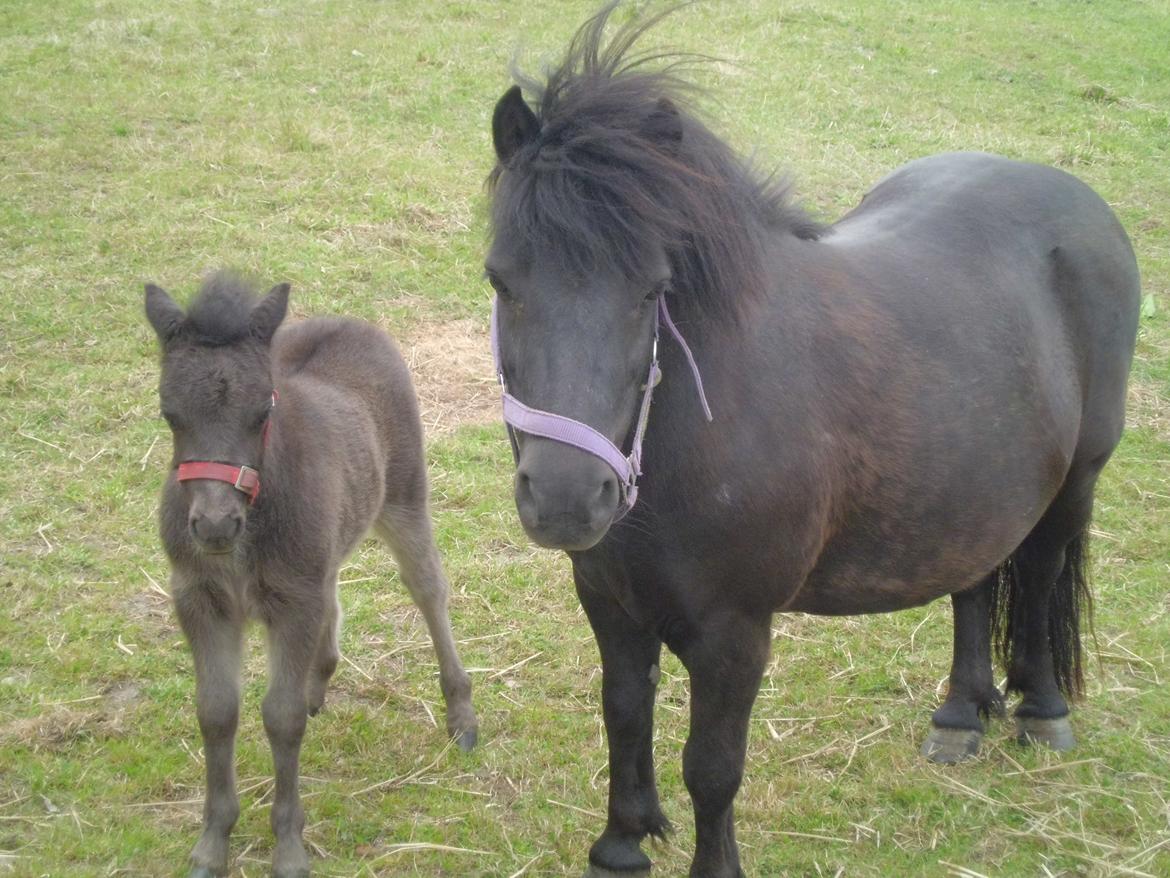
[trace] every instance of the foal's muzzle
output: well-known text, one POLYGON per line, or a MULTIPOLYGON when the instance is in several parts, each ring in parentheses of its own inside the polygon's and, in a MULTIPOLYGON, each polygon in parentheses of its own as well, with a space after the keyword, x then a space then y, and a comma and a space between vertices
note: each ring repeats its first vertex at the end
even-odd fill
POLYGON ((189 523, 192 537, 201 550, 208 554, 225 554, 231 552, 243 531, 244 517, 242 513, 236 510, 226 512, 218 511, 190 515, 189 523))

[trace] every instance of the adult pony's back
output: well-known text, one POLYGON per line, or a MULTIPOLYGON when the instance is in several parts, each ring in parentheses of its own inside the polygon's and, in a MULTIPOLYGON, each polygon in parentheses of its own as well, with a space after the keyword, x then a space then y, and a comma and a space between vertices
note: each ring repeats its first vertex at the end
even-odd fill
POLYGON ((647 24, 628 24, 607 44, 602 37, 612 5, 580 29, 563 64, 543 81, 521 80, 537 109, 514 86, 497 104, 493 118, 492 242, 485 266, 497 294, 492 331, 517 460, 516 501, 522 524, 535 542, 569 551, 577 590, 599 643, 611 763, 607 827, 589 853, 595 875, 630 875, 650 867, 639 841, 664 830, 652 765, 652 706, 661 644, 676 652, 691 676, 691 723, 683 774, 695 806, 696 844, 692 876, 740 876, 731 805, 742 776, 750 710, 767 660, 772 613, 787 610, 834 614, 892 611, 952 595, 956 646, 948 693, 922 751, 936 761, 955 762, 977 751, 985 715, 1003 708, 992 674, 993 631, 1005 661, 1020 740, 1072 747, 1066 697, 1081 689, 1080 617, 1088 599, 1082 565, 1095 481, 1121 435, 1139 299, 1136 263, 1125 233, 1103 200, 1061 171, 982 154, 947 154, 912 162, 880 182, 854 211, 827 228, 810 220, 684 108, 675 66, 656 71, 632 48, 647 24))

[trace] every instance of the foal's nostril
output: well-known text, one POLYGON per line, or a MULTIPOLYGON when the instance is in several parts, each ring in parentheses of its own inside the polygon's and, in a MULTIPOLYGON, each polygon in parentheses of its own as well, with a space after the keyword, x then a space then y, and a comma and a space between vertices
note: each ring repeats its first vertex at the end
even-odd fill
POLYGON ((226 547, 236 539, 242 531, 243 519, 240 514, 234 512, 226 514, 207 514, 194 516, 191 521, 191 526, 195 537, 204 544, 226 547))

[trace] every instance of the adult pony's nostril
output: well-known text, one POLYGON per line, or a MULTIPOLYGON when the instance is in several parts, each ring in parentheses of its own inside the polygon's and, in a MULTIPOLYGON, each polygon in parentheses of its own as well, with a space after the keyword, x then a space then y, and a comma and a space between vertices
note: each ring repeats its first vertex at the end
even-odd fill
POLYGON ((600 486, 598 493, 598 499, 607 503, 617 496, 617 479, 611 476, 605 479, 600 486))
POLYGON ((516 497, 518 501, 530 501, 534 500, 531 480, 527 472, 518 469, 516 477, 516 497))

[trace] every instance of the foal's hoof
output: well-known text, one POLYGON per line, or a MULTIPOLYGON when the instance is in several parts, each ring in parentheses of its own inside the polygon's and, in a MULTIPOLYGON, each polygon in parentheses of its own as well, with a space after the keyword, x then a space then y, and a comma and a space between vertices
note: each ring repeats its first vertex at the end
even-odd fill
POLYGON ((226 874, 226 872, 218 872, 206 866, 194 866, 188 874, 188 878, 217 878, 217 876, 226 874))
POLYGON ((478 741, 478 737, 477 730, 473 728, 453 733, 457 745, 462 752, 470 752, 476 745, 478 741))
POLYGON ((1043 744, 1055 751, 1066 751, 1074 749, 1076 742, 1068 716, 1052 719, 1044 719, 1032 717, 1020 717, 1016 716, 1017 741, 1022 745, 1043 744))
POLYGON ((590 863, 583 874, 583 878, 649 878, 651 873, 649 868, 640 869, 632 871, 627 870, 617 871, 612 870, 590 863))
POLYGON ((930 761, 941 764, 954 764, 974 758, 978 753, 982 736, 979 730, 944 728, 932 725, 930 733, 921 748, 921 755, 930 761))

